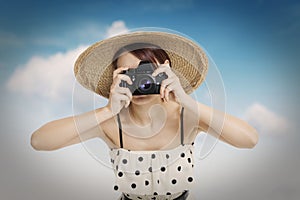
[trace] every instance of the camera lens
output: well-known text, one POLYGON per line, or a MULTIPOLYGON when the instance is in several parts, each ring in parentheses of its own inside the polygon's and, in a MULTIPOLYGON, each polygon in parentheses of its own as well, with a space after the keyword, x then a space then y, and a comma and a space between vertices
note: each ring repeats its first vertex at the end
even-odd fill
POLYGON ((149 92, 150 89, 151 91, 153 84, 153 80, 149 77, 145 77, 141 78, 138 85, 138 89, 141 93, 145 93, 149 92))

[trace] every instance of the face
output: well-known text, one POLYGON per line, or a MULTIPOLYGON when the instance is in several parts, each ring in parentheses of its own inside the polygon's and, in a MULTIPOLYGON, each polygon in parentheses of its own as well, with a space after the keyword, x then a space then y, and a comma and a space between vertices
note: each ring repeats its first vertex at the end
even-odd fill
MULTIPOLYGON (((118 59, 117 63, 117 67, 124 67, 133 68, 137 68, 141 60, 134 56, 133 54, 129 53, 123 53, 118 59)), ((156 100, 161 97, 160 96, 156 94, 152 95, 134 95, 131 103, 136 104, 143 104, 148 103, 154 100, 156 100)))
POLYGON ((134 56, 133 54, 129 53, 125 53, 123 54, 118 58, 117 63, 117 67, 121 67, 136 68, 141 60, 134 56))

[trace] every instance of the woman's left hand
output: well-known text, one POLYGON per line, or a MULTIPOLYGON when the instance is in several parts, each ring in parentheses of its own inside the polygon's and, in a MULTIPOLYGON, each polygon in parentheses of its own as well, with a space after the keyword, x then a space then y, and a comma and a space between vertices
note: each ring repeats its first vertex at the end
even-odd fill
POLYGON ((159 67, 153 72, 152 76, 155 76, 159 74, 160 73, 164 72, 167 74, 168 78, 162 81, 160 89, 160 92, 161 98, 168 102, 170 98, 169 94, 174 96, 172 97, 176 99, 174 100, 181 104, 186 95, 187 95, 182 87, 178 77, 176 75, 172 70, 169 64, 169 62, 167 59, 164 64, 159 65, 159 67))

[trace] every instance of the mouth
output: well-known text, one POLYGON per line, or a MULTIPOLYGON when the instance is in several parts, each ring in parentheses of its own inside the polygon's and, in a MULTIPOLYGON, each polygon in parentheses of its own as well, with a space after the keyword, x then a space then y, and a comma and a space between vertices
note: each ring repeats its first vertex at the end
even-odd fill
POLYGON ((145 98, 149 95, 134 95, 133 98, 137 99, 144 98, 145 98))
POLYGON ((144 94, 142 95, 135 95, 132 97, 136 100, 150 100, 159 95, 153 94, 144 94))

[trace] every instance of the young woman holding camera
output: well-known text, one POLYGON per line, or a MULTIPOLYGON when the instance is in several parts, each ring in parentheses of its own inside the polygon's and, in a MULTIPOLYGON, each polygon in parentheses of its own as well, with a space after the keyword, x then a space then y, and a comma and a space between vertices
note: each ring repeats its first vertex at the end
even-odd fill
POLYGON ((253 148, 259 139, 256 130, 244 121, 221 111, 218 111, 195 100, 189 95, 204 81, 208 66, 207 58, 204 52, 200 47, 190 40, 178 35, 162 32, 135 32, 106 39, 93 45, 80 55, 76 62, 74 70, 77 80, 86 88, 108 99, 107 105, 77 116, 56 120, 46 124, 33 133, 31 143, 36 150, 54 150, 97 137, 102 139, 110 148, 111 163, 116 177, 116 182, 113 189, 122 193, 120 199, 192 199, 189 193, 195 179, 193 175, 194 161, 193 155, 195 137, 202 132, 208 133, 231 145, 241 148, 253 148), (151 85, 137 85, 145 94, 133 95, 129 88, 119 86, 122 81, 130 85, 139 80, 138 76, 131 77, 123 73, 131 69, 137 69, 141 61, 146 61, 154 64, 156 70, 144 73, 154 78, 164 73, 168 76, 160 83, 153 86, 159 88, 157 94, 149 94, 142 89, 151 85), (75 126, 76 121, 80 123, 80 130, 75 126))

